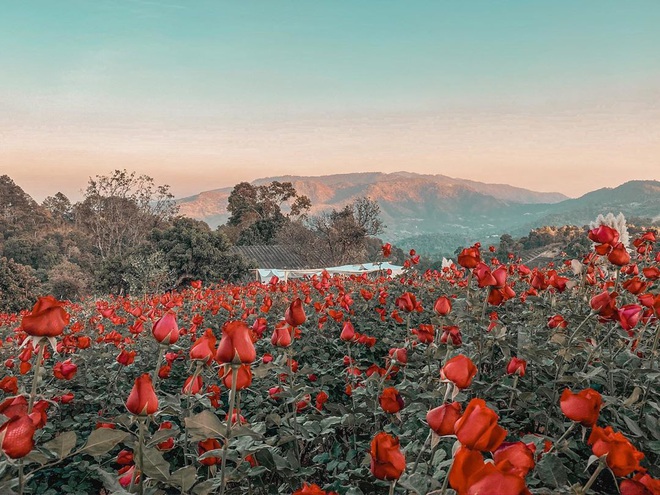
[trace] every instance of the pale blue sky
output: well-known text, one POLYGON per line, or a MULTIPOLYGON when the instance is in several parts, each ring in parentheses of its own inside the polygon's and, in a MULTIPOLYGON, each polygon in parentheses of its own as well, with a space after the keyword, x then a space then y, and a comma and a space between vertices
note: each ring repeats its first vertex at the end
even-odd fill
POLYGON ((407 170, 513 184, 540 190, 557 190, 571 195, 634 178, 660 178, 660 0, 632 1, 489 0, 485 1, 298 0, 228 1, 140 0, 0 0, 0 173, 8 173, 39 199, 57 188, 74 197, 90 175, 125 167, 150 174, 182 195, 258 177, 286 173, 316 175, 342 171, 407 170))

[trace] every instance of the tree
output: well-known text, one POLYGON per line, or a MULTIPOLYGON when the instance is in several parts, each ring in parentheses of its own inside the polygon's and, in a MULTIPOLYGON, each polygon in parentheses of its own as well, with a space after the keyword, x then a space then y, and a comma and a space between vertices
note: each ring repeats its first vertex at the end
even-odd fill
POLYGON ((161 226, 174 217, 178 209, 167 185, 156 186, 153 179, 145 175, 137 176, 135 172, 129 173, 125 170, 115 170, 110 176, 90 177, 83 201, 75 206, 76 221, 81 228, 92 235, 98 253, 102 260, 127 256, 144 242, 145 236, 154 228, 161 226))
POLYGON ((59 223, 70 223, 74 220, 73 206, 68 197, 59 191, 55 196, 50 196, 44 199, 41 206, 51 213, 52 218, 59 223))
POLYGON ((311 202, 307 196, 298 194, 291 182, 284 182, 274 181, 269 184, 256 186, 246 182, 238 183, 229 195, 227 208, 230 214, 225 231, 233 242, 240 245, 272 244, 278 232, 287 222, 304 216, 311 206, 311 202))
POLYGON ((230 244, 224 235, 218 231, 212 231, 206 223, 188 218, 179 217, 167 228, 153 230, 152 239, 155 248, 162 253, 169 269, 173 272, 174 279, 173 286, 178 286, 187 281, 199 279, 211 283, 216 283, 222 280, 231 281, 236 281, 246 274, 250 266, 242 257, 229 251, 230 244))
POLYGON ((30 267, 19 264, 5 257, 0 257, 0 311, 17 312, 23 309, 29 309, 35 302, 39 293, 40 283, 38 279, 34 276, 34 272, 30 267))
POLYGON ((35 237, 47 226, 48 222, 47 216, 40 206, 9 177, 6 174, 0 177, 0 233, 6 239, 15 235, 26 234, 35 237))
POLYGON ((300 225, 286 231, 288 239, 281 235, 278 239, 286 245, 297 244, 293 251, 302 252, 303 257, 308 259, 313 258, 322 259, 334 265, 367 261, 369 244, 368 239, 383 233, 384 226, 380 219, 380 208, 377 202, 367 198, 358 198, 341 209, 324 212, 309 219, 307 228, 311 231, 312 236, 302 231, 300 225))

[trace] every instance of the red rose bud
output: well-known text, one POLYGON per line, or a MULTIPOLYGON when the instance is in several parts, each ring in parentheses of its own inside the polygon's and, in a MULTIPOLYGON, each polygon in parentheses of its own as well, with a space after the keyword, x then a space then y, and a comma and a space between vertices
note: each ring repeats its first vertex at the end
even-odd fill
POLYGON ((126 402, 126 406, 129 412, 135 415, 141 416, 154 414, 158 409, 158 400, 153 387, 151 377, 147 372, 136 379, 133 387, 126 402))
POLYGON ((13 376, 6 376, 0 380, 0 390, 7 394, 12 395, 17 394, 18 390, 18 382, 17 377, 13 376))
POLYGON ((622 307, 618 309, 618 320, 621 326, 624 330, 628 331, 635 327, 638 323, 642 315, 643 310, 641 306, 634 304, 630 304, 622 307))
POLYGON ((285 312, 285 320, 290 326, 295 327, 302 325, 306 320, 306 316, 303 308, 303 304, 301 298, 296 298, 290 305, 285 312))
POLYGON ((340 340, 347 342, 353 341, 355 338, 355 330, 353 324, 347 320, 344 324, 340 336, 340 340))
MULTIPOLYGON (((237 385, 236 390, 242 390, 250 386, 252 379, 252 374, 250 365, 242 365, 238 368, 237 379, 237 385)), ((226 388, 229 389, 231 388, 233 370, 232 372, 231 367, 228 372, 223 376, 223 383, 226 388)))
MULTIPOLYGON (((200 457, 207 452, 214 450, 218 450, 222 448, 222 446, 218 440, 213 438, 210 438, 205 440, 198 443, 198 453, 200 457)), ((209 466, 221 464, 222 460, 221 457, 209 456, 204 459, 200 460, 200 463, 205 466, 209 466)))
POLYGON ((37 337, 55 337, 61 335, 65 326, 69 324, 70 318, 69 314, 64 309, 64 303, 51 296, 45 296, 38 299, 31 312, 23 317, 20 328, 29 335, 37 337))
POLYGON ((372 439, 370 452, 371 456, 371 461, 370 470, 374 477, 383 480, 395 480, 400 478, 406 466, 405 458, 403 454, 400 450, 399 440, 384 432, 380 432, 372 439))
POLYGON ((129 450, 125 449, 123 449, 123 450, 119 452, 117 456, 115 461, 117 464, 124 465, 129 465, 133 463, 133 452, 129 450))
POLYGON ((441 377, 452 382, 460 389, 468 388, 477 372, 477 369, 473 362, 467 357, 461 354, 460 354, 448 360, 441 370, 441 377))
POLYGON ((604 428, 593 426, 591 433, 588 439, 588 444, 592 446, 593 454, 599 457, 607 454, 606 462, 608 466, 616 476, 621 477, 627 476, 634 471, 640 471, 643 469, 639 463, 644 458, 644 454, 640 452, 619 432, 614 432, 611 426, 604 428))
POLYGON ((460 330, 458 326, 443 326, 443 331, 440 338, 440 343, 447 344, 450 340, 454 347, 462 346, 462 336, 460 330))
POLYGON ((507 367, 507 374, 517 374, 522 377, 526 376, 525 375, 527 363, 525 360, 516 357, 512 357, 507 367))
POLYGON ((132 364, 134 361, 136 355, 136 351, 127 351, 123 348, 118 356, 117 355, 116 361, 122 365, 126 366, 132 364))
POLYGON ((466 447, 470 449, 491 452, 497 449, 502 443, 506 437, 507 431, 498 425, 498 416, 494 411, 487 407, 485 401, 481 399, 476 398, 471 400, 463 415, 455 424, 455 433, 459 441, 466 447))
POLYGON ((256 360, 256 352, 250 336, 250 328, 242 321, 229 321, 223 326, 221 339, 216 354, 216 360, 221 363, 250 364, 256 360))
POLYGON ((74 377, 76 373, 78 368, 75 364, 71 363, 71 359, 67 359, 66 361, 56 363, 53 369, 53 373, 56 379, 63 380, 70 380, 74 377))
POLYGON ((493 459, 500 470, 525 478, 528 473, 534 468, 535 464, 534 458, 535 448, 534 444, 530 444, 531 447, 521 441, 510 443, 504 443, 493 453, 493 459))
POLYGON ((291 329, 285 321, 282 321, 275 326, 271 339, 272 345, 279 347, 289 347, 292 342, 291 329))
POLYGON ((316 409, 321 410, 326 402, 327 402, 329 398, 328 394, 324 391, 322 391, 318 393, 316 397, 315 402, 316 409))
POLYGON ((433 309, 437 314, 441 316, 445 316, 451 312, 452 306, 451 300, 445 296, 441 296, 435 301, 433 309))
POLYGON ((476 246, 469 248, 464 248, 458 256, 457 261, 459 265, 465 268, 470 269, 475 268, 481 260, 479 250, 476 246))
POLYGON ((548 321, 548 326, 550 329, 561 328, 565 328, 567 327, 567 323, 563 316, 559 315, 555 315, 555 316, 550 317, 548 321))
POLYGON ((593 229, 588 232, 588 238, 596 243, 603 244, 613 244, 619 241, 619 235, 618 231, 608 226, 604 225, 601 225, 593 229))
POLYGON ((176 319, 175 313, 171 311, 168 311, 152 326, 152 333, 154 337, 159 343, 167 345, 175 343, 179 337, 179 330, 176 319))
POLYGON ((617 266, 622 266, 626 265, 630 262, 631 258, 625 247, 622 243, 617 243, 609 253, 607 257, 609 261, 613 264, 617 266))
POLYGON ((36 428, 32 420, 26 415, 13 416, 0 427, 0 443, 2 450, 9 458, 16 459, 24 457, 30 453, 34 447, 34 442, 33 438, 36 428))
POLYGON ((455 402, 448 404, 444 404, 428 411, 426 418, 430 428, 439 436, 451 435, 455 434, 454 428, 456 421, 460 418, 462 409, 460 403, 455 402))
POLYGON ((193 395, 198 393, 201 389, 203 385, 203 380, 201 376, 189 376, 186 380, 182 389, 182 393, 186 395, 193 395))
POLYGON ((303 483, 303 487, 297 491, 293 492, 293 495, 328 495, 328 493, 320 488, 317 484, 311 484, 303 483))
POLYGON ((208 364, 212 361, 216 352, 215 346, 216 342, 216 338, 211 329, 206 329, 205 334, 196 340, 190 350, 189 355, 192 360, 204 361, 208 364))
POLYGON ((408 360, 407 350, 404 348, 393 348, 389 350, 389 357, 394 360, 398 364, 407 364, 408 360))
POLYGON ((385 243, 385 244, 381 246, 381 249, 384 257, 386 258, 390 256, 392 247, 390 243, 385 243))
POLYGON ((575 394, 568 389, 563 390, 560 400, 560 407, 564 415, 569 419, 573 421, 578 422, 584 426, 593 426, 597 421, 602 403, 602 397, 598 392, 590 388, 587 388, 575 394))
POLYGON ((403 409, 405 405, 403 400, 396 388, 391 387, 385 388, 379 398, 379 402, 383 410, 388 413, 393 414, 398 412, 403 409))

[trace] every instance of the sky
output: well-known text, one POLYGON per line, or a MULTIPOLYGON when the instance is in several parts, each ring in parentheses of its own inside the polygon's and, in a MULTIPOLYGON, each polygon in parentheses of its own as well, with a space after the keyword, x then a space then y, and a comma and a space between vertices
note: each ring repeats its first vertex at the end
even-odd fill
POLYGON ((612 187, 633 179, 660 179, 660 0, 571 0, 83 0, 0 0, 0 174, 8 174, 37 200, 60 191, 77 200, 89 177, 122 168, 149 175, 181 197, 255 178, 288 174, 309 175, 367 171, 431 173, 577 196, 601 187, 612 187))

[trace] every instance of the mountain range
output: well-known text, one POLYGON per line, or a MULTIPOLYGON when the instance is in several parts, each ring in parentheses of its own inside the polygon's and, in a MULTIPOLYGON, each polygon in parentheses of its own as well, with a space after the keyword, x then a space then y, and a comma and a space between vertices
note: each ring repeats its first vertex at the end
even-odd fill
MULTIPOLYGON (((545 225, 586 225, 601 213, 623 213, 627 217, 633 216, 660 220, 660 181, 628 181, 618 187, 598 189, 573 200, 560 193, 538 192, 505 184, 492 184, 438 175, 427 175, 405 172, 391 173, 357 173, 330 175, 317 177, 285 176, 264 178, 253 181, 255 185, 268 183, 275 180, 291 182, 299 193, 309 196, 313 206, 311 214, 343 206, 358 197, 365 196, 378 202, 386 228, 383 237, 396 242, 403 247, 429 244, 429 240, 445 236, 445 241, 459 245, 509 233, 515 237, 527 234, 530 229, 545 225)), ((227 221, 227 199, 233 188, 229 187, 204 192, 178 200, 181 214, 205 221, 214 227, 227 221)))

